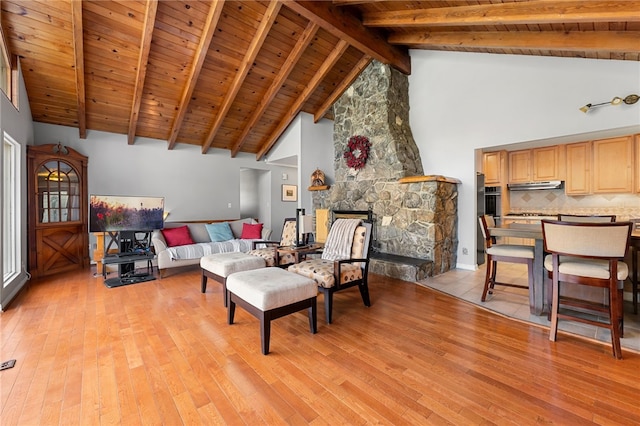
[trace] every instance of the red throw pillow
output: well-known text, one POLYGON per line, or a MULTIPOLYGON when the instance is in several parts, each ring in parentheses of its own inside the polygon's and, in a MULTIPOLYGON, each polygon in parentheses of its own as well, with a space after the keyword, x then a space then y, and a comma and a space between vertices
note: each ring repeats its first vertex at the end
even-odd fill
POLYGON ((188 226, 185 225, 180 227, 163 229, 161 231, 169 247, 178 246, 182 245, 195 244, 191 237, 188 226))
POLYGON ((244 223, 242 232, 241 239, 260 239, 262 236, 263 223, 254 224, 250 224, 244 223))

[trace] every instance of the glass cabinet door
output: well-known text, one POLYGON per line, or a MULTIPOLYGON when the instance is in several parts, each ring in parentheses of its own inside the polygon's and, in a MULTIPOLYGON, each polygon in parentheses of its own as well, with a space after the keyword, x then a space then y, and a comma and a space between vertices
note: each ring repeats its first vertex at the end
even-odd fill
POLYGON ((80 185, 78 173, 73 167, 64 161, 57 160, 53 160, 45 163, 37 170, 37 178, 38 219, 40 223, 74 222, 80 220, 80 185))

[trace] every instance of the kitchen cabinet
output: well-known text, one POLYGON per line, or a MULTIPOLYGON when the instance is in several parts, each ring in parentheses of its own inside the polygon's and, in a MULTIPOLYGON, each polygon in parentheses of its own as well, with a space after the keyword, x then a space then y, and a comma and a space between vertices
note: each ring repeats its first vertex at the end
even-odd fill
POLYGON ((593 141, 592 193, 629 193, 633 191, 633 136, 627 136, 593 141))
POLYGON ((506 151, 487 152, 483 154, 483 172, 485 176, 485 186, 500 186, 503 184, 506 173, 506 151))
POLYGON ((512 151, 508 153, 509 183, 526 183, 531 181, 531 150, 521 150, 519 151, 512 151))
POLYGON ((633 136, 626 136, 614 138, 570 144, 566 145, 566 176, 565 191, 567 195, 580 195, 594 193, 631 193, 633 189, 633 136))
POLYGON ((532 152, 532 181, 543 181, 560 180, 560 147, 556 145, 557 146, 551 146, 533 149, 532 152))
POLYGON ((566 145, 566 170, 565 193, 568 195, 578 195, 589 194, 591 190, 591 142, 580 142, 566 145))
POLYGON ((560 147, 557 145, 526 150, 522 150, 509 152, 509 183, 522 183, 560 180, 561 176, 560 159, 560 147))

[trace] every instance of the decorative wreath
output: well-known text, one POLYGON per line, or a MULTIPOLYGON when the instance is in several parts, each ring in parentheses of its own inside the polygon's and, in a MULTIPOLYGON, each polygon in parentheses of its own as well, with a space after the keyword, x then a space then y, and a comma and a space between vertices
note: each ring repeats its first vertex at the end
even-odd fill
POLYGON ((358 135, 356 136, 352 136, 349 140, 347 149, 343 155, 346 160, 347 166, 356 170, 364 168, 368 157, 371 144, 370 143, 367 137, 358 135))

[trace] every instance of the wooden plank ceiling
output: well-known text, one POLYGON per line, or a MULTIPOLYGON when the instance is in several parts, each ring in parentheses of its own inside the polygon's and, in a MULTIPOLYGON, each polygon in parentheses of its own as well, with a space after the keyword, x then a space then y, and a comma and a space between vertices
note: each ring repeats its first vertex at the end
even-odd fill
POLYGON ((20 58, 33 118, 38 122, 77 127, 81 138, 91 129, 128 135, 129 144, 135 144, 137 136, 165 140, 169 150, 180 144, 198 145, 205 154, 212 148, 228 150, 232 157, 244 151, 261 160, 300 111, 312 114, 316 121, 323 117, 331 118, 331 106, 372 58, 388 64, 405 73, 410 73, 409 49, 423 49, 640 61, 640 1, 500 1, 366 1, 350 0, 286 2, 169 0, 160 1, 50 0, 2 0, 2 31, 10 53, 20 58))

